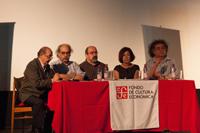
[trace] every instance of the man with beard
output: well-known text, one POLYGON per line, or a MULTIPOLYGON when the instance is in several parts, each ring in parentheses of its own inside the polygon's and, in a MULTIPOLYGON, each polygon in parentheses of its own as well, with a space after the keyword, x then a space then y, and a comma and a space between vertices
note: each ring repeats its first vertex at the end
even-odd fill
POLYGON ((62 43, 64 44, 60 44, 57 49, 56 52, 58 58, 59 59, 55 61, 50 64, 54 70, 55 72, 59 73, 61 78, 64 80, 83 80, 84 74, 84 72, 82 72, 79 66, 76 62, 72 61, 70 61, 70 58, 71 54, 73 51, 70 45, 68 44, 62 43))
POLYGON ((100 71, 102 75, 102 78, 104 78, 104 71, 105 67, 108 67, 105 64, 99 61, 98 60, 98 55, 97 48, 94 46, 88 46, 85 50, 85 52, 86 60, 80 64, 81 69, 85 72, 85 76, 84 79, 87 80, 92 80, 97 79, 97 71, 100 71))

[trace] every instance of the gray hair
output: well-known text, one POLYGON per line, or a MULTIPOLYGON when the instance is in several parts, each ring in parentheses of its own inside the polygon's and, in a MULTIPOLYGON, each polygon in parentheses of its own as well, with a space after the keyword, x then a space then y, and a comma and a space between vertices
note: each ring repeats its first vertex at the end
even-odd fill
POLYGON ((57 55, 60 51, 61 47, 63 47, 64 46, 69 48, 70 52, 70 53, 74 51, 73 50, 69 44, 63 43, 64 44, 60 44, 57 49, 56 52, 57 55))

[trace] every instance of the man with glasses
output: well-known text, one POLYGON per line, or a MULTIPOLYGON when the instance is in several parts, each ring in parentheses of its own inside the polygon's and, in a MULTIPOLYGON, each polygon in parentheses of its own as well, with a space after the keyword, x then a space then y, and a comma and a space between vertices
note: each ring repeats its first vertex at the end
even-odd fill
POLYGON ((92 80, 97 79, 97 71, 101 71, 100 72, 102 76, 103 79, 104 75, 104 72, 105 66, 107 70, 108 69, 106 65, 103 63, 99 61, 98 60, 98 55, 97 48, 94 46, 88 46, 85 50, 85 54, 86 60, 80 64, 81 70, 83 70, 85 73, 86 71, 84 79, 87 80, 92 80))
POLYGON ((72 61, 70 61, 70 57, 72 52, 73 52, 71 46, 68 44, 63 43, 65 44, 60 44, 58 47, 56 51, 58 59, 58 60, 55 61, 51 63, 51 65, 55 72, 59 73, 61 78, 63 79, 61 80, 83 80, 84 72, 82 72, 79 66, 76 62, 72 61))
POLYGON ((46 128, 45 122, 47 110, 47 108, 45 104, 47 100, 47 94, 51 87, 52 82, 60 81, 59 80, 59 74, 53 72, 50 68, 48 63, 49 63, 52 58, 52 51, 50 48, 46 47, 42 47, 38 52, 38 57, 29 62, 24 72, 24 78, 22 81, 22 85, 20 90, 19 91, 19 96, 21 100, 24 104, 32 106, 33 115, 32 128, 33 133, 47 133, 49 132, 43 129, 46 128))

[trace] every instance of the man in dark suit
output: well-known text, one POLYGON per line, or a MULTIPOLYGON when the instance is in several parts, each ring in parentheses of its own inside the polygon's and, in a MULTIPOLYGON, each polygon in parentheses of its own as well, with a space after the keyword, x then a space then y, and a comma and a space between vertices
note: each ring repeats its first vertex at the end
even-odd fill
POLYGON ((44 133, 45 117, 47 112, 47 108, 45 105, 45 103, 47 99, 47 94, 51 87, 52 82, 58 81, 60 77, 59 78, 59 74, 55 74, 49 66, 49 64, 48 64, 52 58, 52 51, 50 48, 46 47, 42 47, 38 52, 38 57, 29 62, 25 70, 24 74, 24 78, 22 82, 22 86, 20 90, 19 89, 19 94, 21 101, 28 105, 32 106, 33 112, 33 121, 32 123, 33 133, 44 133))

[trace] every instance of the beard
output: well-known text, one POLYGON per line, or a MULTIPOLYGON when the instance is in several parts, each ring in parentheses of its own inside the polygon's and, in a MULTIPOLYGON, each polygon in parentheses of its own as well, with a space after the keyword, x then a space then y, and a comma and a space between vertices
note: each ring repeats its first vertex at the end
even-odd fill
POLYGON ((65 58, 61 61, 66 64, 69 62, 69 58, 65 58))
POLYGON ((96 56, 95 55, 92 59, 92 62, 95 63, 98 61, 98 57, 96 56))

